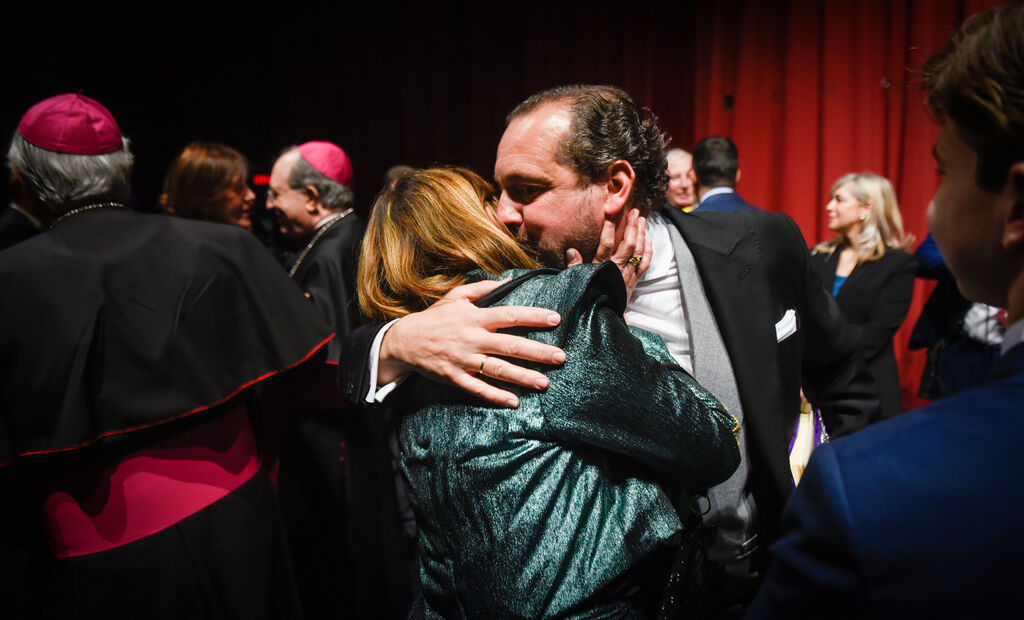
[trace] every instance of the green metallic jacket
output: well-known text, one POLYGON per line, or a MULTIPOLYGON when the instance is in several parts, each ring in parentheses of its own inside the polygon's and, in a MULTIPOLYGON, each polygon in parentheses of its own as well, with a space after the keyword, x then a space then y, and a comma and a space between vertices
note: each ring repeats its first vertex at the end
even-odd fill
POLYGON ((404 386, 400 438, 403 471, 419 529, 420 572, 426 617, 463 618, 618 617, 630 611, 631 570, 654 551, 676 542, 682 525, 670 497, 677 490, 700 491, 728 478, 740 461, 734 421, 720 403, 677 365, 658 335, 627 327, 622 317, 626 299, 621 274, 611 262, 563 270, 507 271, 502 277, 522 277, 488 295, 491 305, 523 305, 550 308, 563 316, 557 327, 520 331, 527 337, 565 349, 567 360, 562 367, 544 367, 551 384, 544 392, 520 390, 517 409, 494 408, 454 388, 415 377, 404 386))

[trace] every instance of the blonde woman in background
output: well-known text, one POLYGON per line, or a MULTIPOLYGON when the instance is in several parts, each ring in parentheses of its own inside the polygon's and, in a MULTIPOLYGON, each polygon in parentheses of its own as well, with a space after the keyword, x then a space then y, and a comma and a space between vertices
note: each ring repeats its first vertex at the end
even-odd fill
POLYGON ((820 270, 825 285, 831 291, 861 346, 867 366, 874 379, 882 405, 883 417, 891 417, 902 411, 898 371, 893 349, 893 336, 905 319, 912 297, 916 259, 903 249, 913 241, 905 235, 896 196, 891 184, 886 178, 867 172, 845 174, 833 184, 826 209, 829 227, 836 235, 812 248, 812 260, 820 270))

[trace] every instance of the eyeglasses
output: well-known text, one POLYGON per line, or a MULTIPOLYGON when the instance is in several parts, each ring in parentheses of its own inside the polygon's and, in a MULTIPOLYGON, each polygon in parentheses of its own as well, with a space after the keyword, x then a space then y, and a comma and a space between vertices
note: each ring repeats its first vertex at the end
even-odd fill
POLYGON ((284 192, 279 193, 268 185, 267 190, 267 201, 275 201, 281 197, 285 193, 292 191, 290 187, 286 188, 284 192))

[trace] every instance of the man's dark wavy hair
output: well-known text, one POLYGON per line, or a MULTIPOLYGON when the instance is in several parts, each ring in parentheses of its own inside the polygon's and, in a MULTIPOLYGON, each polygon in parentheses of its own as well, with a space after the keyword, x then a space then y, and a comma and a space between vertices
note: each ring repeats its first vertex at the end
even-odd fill
POLYGON ((610 165, 620 159, 630 163, 636 175, 631 196, 634 205, 643 215, 661 206, 668 183, 667 164, 665 157, 665 139, 658 127, 653 113, 641 107, 623 90, 613 86, 569 85, 552 88, 533 95, 514 108, 506 118, 507 123, 548 103, 567 102, 572 112, 572 118, 566 141, 555 155, 556 161, 573 169, 579 174, 581 187, 600 181, 606 174, 610 165))

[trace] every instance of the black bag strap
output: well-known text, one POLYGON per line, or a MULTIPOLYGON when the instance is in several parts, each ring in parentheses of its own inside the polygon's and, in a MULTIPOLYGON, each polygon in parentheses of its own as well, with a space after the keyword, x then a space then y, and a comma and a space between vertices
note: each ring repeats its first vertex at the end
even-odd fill
POLYGON ((706 617, 705 596, 709 586, 710 568, 707 551, 715 535, 714 529, 704 525, 702 515, 692 509, 683 525, 682 536, 667 581, 658 618, 662 620, 694 619, 706 617))

